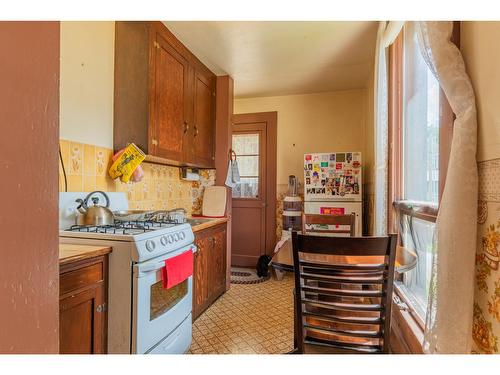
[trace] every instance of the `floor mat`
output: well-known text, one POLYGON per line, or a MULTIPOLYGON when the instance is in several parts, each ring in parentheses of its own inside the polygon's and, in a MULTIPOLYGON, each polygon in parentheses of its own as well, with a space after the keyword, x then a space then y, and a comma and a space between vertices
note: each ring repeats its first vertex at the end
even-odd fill
POLYGON ((263 282, 270 278, 270 272, 267 277, 258 277, 256 270, 248 268, 231 267, 231 277, 230 282, 233 284, 255 284, 263 282))

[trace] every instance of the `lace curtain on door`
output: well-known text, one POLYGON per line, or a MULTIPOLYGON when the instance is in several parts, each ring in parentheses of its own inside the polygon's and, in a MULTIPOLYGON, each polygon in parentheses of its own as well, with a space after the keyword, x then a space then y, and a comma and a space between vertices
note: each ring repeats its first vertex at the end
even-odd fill
POLYGON ((473 282, 476 245, 478 184, 478 176, 476 160, 477 138, 477 119, 474 92, 459 49, 450 40, 453 28, 453 22, 415 22, 414 27, 424 59, 438 80, 455 115, 451 148, 445 186, 439 207, 436 236, 434 242, 435 246, 424 340, 424 350, 429 353, 470 353, 472 335, 473 302, 474 286, 473 282))

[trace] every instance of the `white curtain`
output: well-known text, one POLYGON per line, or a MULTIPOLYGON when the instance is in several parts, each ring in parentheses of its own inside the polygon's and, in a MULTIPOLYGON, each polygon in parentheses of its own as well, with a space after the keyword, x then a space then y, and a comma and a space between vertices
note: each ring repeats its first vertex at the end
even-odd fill
POLYGON ((375 162, 374 179, 375 183, 374 194, 374 235, 381 236, 387 234, 388 180, 388 62, 388 48, 394 41, 405 23, 393 21, 389 22, 381 21, 378 28, 375 57, 374 76, 374 138, 375 162))
POLYGON ((450 40, 453 27, 453 22, 415 22, 415 27, 421 51, 427 64, 436 77, 447 98, 456 117, 454 124, 452 142, 445 187, 439 207, 433 264, 424 342, 424 350, 429 353, 470 353, 472 332, 474 281, 474 267, 476 247, 478 180, 476 159, 477 133, 477 119, 474 92, 459 49, 450 40))

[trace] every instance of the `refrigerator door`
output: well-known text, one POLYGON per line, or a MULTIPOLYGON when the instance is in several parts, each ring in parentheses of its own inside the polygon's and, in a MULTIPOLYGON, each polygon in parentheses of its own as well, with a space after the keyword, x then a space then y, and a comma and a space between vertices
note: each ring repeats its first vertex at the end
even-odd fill
MULTIPOLYGON (((304 214, 340 215, 351 214, 353 211, 356 215, 355 230, 355 236, 362 236, 362 202, 339 202, 327 201, 319 202, 313 201, 315 202, 304 202, 304 214)), ((339 229, 346 229, 349 227, 343 228, 343 226, 339 226, 339 229)), ((348 234, 344 235, 348 237, 348 234)))
POLYGON ((310 153, 304 155, 304 191, 305 201, 344 201, 361 202, 362 198, 362 167, 361 152, 340 152, 335 153, 310 153))

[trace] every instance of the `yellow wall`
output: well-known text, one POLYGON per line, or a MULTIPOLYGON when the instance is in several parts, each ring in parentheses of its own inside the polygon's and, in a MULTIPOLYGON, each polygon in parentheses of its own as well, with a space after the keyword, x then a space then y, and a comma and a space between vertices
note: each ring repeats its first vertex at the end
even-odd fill
POLYGON ((500 97, 500 50, 498 46, 500 35, 500 22, 462 22, 461 29, 461 50, 475 90, 478 113, 478 161, 488 160, 500 157, 500 113, 499 109, 500 97))
POLYGON ((288 183, 288 175, 293 174, 303 183, 303 155, 308 152, 357 151, 365 152, 366 89, 299 95, 249 98, 236 99, 234 103, 234 113, 244 113, 274 111, 278 111, 277 168, 277 185, 283 185, 288 183))
POLYGON ((60 79, 60 136, 64 139, 111 148, 113 147, 113 117, 114 51, 114 22, 60 22, 60 48, 61 52, 60 79))
POLYGON ((500 112, 498 111, 500 99, 500 50, 497 45, 500 38, 500 22, 462 22, 461 29, 461 50, 475 91, 478 114, 478 162, 479 184, 478 221, 478 234, 473 325, 473 352, 484 353, 500 353, 500 263, 499 259, 500 247, 500 112))

